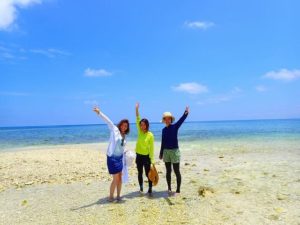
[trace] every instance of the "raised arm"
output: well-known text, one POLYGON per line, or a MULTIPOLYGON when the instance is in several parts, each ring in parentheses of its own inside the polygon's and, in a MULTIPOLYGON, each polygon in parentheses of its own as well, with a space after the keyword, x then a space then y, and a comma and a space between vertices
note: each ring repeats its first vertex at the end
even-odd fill
POLYGON ((139 103, 136 103, 135 109, 136 113, 136 126, 139 134, 141 132, 140 125, 139 126, 140 120, 139 107, 139 103))
POLYGON ((94 107, 93 111, 105 121, 108 126, 110 130, 114 130, 115 126, 111 120, 102 112, 100 110, 98 107, 94 107))
POLYGON ((187 106, 184 113, 181 117, 175 124, 175 125, 179 130, 180 127, 183 123, 187 117, 190 111, 190 110, 189 106, 187 106))
POLYGON ((136 117, 139 117, 139 105, 140 107, 139 103, 136 103, 135 109, 136 113, 136 117))

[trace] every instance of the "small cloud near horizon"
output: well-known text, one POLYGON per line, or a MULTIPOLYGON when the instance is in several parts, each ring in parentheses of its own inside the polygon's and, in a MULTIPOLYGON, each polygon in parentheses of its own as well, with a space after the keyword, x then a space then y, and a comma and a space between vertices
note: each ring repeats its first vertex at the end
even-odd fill
POLYGON ((276 80, 288 81, 292 81, 297 79, 300 78, 300 70, 294 69, 296 70, 281 69, 277 71, 270 71, 263 75, 262 77, 264 78, 276 80))
POLYGON ((244 91, 240 88, 236 86, 230 91, 228 93, 216 95, 209 98, 204 99, 206 100, 196 102, 196 104, 201 105, 213 104, 217 104, 225 102, 228 102, 236 98, 240 97, 240 93, 244 91))
POLYGON ((84 72, 84 76, 89 77, 104 77, 111 76, 113 73, 104 69, 97 69, 87 68, 84 72))
POLYGON ((212 97, 203 101, 198 101, 197 104, 200 105, 212 104, 216 104, 224 102, 228 102, 228 101, 232 100, 233 97, 229 95, 222 95, 218 96, 212 97))
POLYGON ((216 25, 212 22, 208 21, 187 21, 183 24, 188 28, 195 29, 203 30, 207 30, 207 29, 212 27, 216 25))
POLYGON ((175 86, 171 88, 175 91, 181 92, 185 92, 189 94, 198 94, 208 92, 208 88, 206 86, 199 83, 193 82, 189 82, 187 83, 182 83, 176 86, 175 86))

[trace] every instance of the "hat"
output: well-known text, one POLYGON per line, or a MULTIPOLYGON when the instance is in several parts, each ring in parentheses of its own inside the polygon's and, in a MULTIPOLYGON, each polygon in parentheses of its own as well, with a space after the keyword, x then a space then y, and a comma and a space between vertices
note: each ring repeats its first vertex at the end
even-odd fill
POLYGON ((156 169, 154 165, 150 168, 150 170, 148 174, 149 180, 152 182, 153 186, 156 186, 159 180, 159 176, 156 169))
POLYGON ((163 122, 166 117, 171 117, 172 118, 172 122, 174 122, 175 118, 172 114, 171 112, 164 112, 162 118, 161 122, 163 122))

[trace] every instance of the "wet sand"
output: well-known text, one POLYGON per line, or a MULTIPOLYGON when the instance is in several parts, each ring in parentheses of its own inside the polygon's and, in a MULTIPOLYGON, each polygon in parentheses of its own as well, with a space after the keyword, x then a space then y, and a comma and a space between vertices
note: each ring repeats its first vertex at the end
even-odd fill
MULTIPOLYGON (((279 224, 300 225, 300 150, 296 142, 289 145, 274 142, 266 143, 238 143, 229 141, 225 143, 182 143, 182 155, 181 170, 183 179, 181 196, 169 197, 166 192, 165 170, 162 162, 157 159, 157 166, 160 176, 160 182, 154 189, 154 194, 152 198, 138 194, 137 175, 134 167, 130 168, 130 182, 123 186, 123 200, 119 203, 107 203, 107 196, 111 177, 107 173, 105 153, 107 143, 93 144, 66 145, 43 147, 25 148, 12 152, 0 152, 0 224, 256 224, 279 224)), ((173 189, 176 189, 175 178, 173 173, 173 189)), ((133 148, 134 143, 129 143, 129 148, 133 148)), ((157 150, 160 144, 156 143, 157 150)))

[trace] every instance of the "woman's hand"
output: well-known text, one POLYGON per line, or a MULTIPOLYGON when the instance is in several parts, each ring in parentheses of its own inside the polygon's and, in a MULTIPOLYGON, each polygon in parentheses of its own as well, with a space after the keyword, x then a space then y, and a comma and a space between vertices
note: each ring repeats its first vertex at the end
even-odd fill
POLYGON ((139 108, 140 104, 137 102, 135 107, 136 111, 136 115, 138 118, 139 114, 139 108))
POLYGON ((188 114, 190 111, 190 107, 188 106, 187 105, 185 110, 188 114))
POLYGON ((97 113, 99 116, 100 112, 100 109, 98 107, 94 107, 93 111, 97 113))

